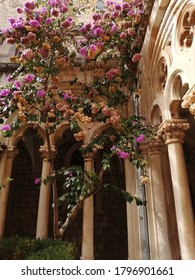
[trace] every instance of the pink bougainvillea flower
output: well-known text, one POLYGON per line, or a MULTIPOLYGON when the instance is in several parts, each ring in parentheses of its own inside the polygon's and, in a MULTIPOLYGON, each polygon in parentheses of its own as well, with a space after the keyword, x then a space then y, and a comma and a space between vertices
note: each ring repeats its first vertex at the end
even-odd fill
POLYGON ((46 21, 47 26, 48 25, 52 24, 53 20, 52 18, 47 18, 46 21))
POLYGON ((20 7, 17 7, 16 10, 17 13, 21 14, 23 11, 20 7))
POLYGON ((6 124, 2 126, 1 129, 3 131, 10 131, 11 129, 10 125, 8 124, 6 124))
POLYGON ((23 21, 19 20, 15 21, 12 25, 12 28, 19 29, 24 27, 23 21))
POLYGON ((17 80, 15 80, 14 83, 15 88, 19 89, 21 87, 21 83, 17 80))
POLYGON ((115 151, 116 150, 116 146, 114 144, 111 149, 111 151, 115 151))
POLYGON ((62 13, 66 13, 68 11, 68 7, 64 4, 61 4, 60 9, 61 14, 62 13))
POLYGON ((35 79, 35 75, 33 74, 26 74, 25 79, 25 80, 26 83, 30 83, 35 79))
POLYGON ((144 141, 145 137, 142 133, 140 136, 136 138, 136 141, 139 143, 143 141, 144 141))
POLYGON ((71 26, 71 22, 68 20, 66 20, 62 22, 61 25, 63 28, 67 28, 71 26))
POLYGON ((35 28, 39 28, 41 26, 38 20, 36 20, 32 19, 34 20, 29 20, 29 25, 35 28))
POLYGON ((2 89, 0 92, 0 97, 4 97, 9 95, 11 91, 8 89, 2 89))
POLYGON ((117 154, 119 158, 124 159, 129 158, 130 154, 126 152, 121 150, 121 152, 120 150, 117 154))
POLYGON ((138 62, 142 57, 143 56, 139 53, 135 53, 133 57, 132 58, 132 62, 138 62))
POLYGON ((36 39, 36 34, 32 33, 34 32, 29 32, 26 37, 29 41, 35 41, 36 39))
POLYGON ((26 8, 31 10, 35 8, 35 4, 34 1, 28 1, 26 2, 22 5, 26 8))
POLYGON ((44 90, 38 90, 37 92, 37 96, 40 97, 44 97, 46 93, 45 92, 44 90))
POLYGON ((59 15, 59 11, 57 9, 53 8, 51 10, 51 15, 55 17, 58 17, 59 15))
POLYGON ((21 58, 27 60, 27 61, 31 60, 32 56, 33 58, 33 53, 32 49, 26 49, 22 52, 21 57, 21 58))
POLYGON ((40 178, 36 178, 34 182, 37 186, 38 185, 41 183, 41 179, 40 178))
POLYGON ((102 35, 104 32, 104 30, 100 27, 98 27, 93 30, 94 35, 98 37, 102 35))
POLYGON ((85 46, 83 47, 79 50, 79 54, 83 56, 86 56, 87 54, 87 47, 85 46))
POLYGON ((110 33, 115 33, 117 30, 117 25, 115 24, 113 24, 110 30, 110 33))
POLYGON ((63 96, 65 101, 69 99, 70 97, 71 96, 67 93, 64 93, 63 96))

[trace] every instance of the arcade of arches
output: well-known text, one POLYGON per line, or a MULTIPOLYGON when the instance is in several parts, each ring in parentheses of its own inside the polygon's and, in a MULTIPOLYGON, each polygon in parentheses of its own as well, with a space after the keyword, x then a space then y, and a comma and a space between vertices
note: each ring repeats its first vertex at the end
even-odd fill
MULTIPOLYGON (((144 93, 141 97, 141 113, 146 116, 148 121, 153 123, 160 136, 161 140, 143 143, 141 148, 148 162, 148 171, 150 178, 150 182, 146 189, 147 207, 146 225, 147 229, 147 236, 143 235, 142 212, 133 204, 126 204, 112 193, 98 193, 87 201, 83 209, 67 231, 64 239, 78 243, 80 259, 195 259, 195 117, 195 84, 194 80, 195 64, 195 0, 149 0, 145 3, 151 8, 151 12, 142 49, 142 59, 139 65, 139 81, 144 93), (147 245, 144 238, 147 238, 147 245)), ((36 137, 38 132, 29 125, 21 130, 12 139, 5 139, 6 150, 2 144, 0 151, 0 181, 4 181, 8 177, 14 178, 7 187, 0 190, 0 237, 16 235, 46 238, 51 235, 51 224, 52 218, 50 189, 43 186, 38 190, 34 185, 34 178, 46 174, 48 170, 47 151, 44 141, 43 133, 39 131, 40 138, 36 137)), ((80 142, 75 142, 73 135, 66 125, 62 125, 52 138, 52 150, 55 155, 55 166, 78 164, 88 169, 92 164, 98 170, 102 155, 98 153, 95 159, 83 159, 79 152, 80 142)), ((122 162, 117 159, 113 159, 111 175, 104 178, 105 182, 120 181, 126 190, 136 194, 138 187, 135 168, 131 167, 128 161, 122 162)), ((11 69, 7 60, 13 50, 8 50, 2 45, 0 57, 1 84, 5 83, 5 77, 11 69)), ((99 128, 89 128, 92 137, 99 128)), ((63 204, 60 209, 60 214, 65 213, 63 204)))

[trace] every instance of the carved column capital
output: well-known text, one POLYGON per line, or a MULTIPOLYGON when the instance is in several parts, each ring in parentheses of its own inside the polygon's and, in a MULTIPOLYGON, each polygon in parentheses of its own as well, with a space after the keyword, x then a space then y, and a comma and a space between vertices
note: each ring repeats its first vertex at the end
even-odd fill
POLYGON ((148 141, 144 141, 140 143, 139 146, 139 147, 141 151, 144 156, 147 155, 148 155, 148 148, 149 142, 148 141))
POLYGON ((9 159, 14 159, 15 157, 18 153, 18 149, 17 149, 13 146, 8 146, 6 152, 6 158, 9 159))
MULTIPOLYGON (((49 159, 49 154, 48 147, 45 145, 41 145, 39 150, 41 154, 42 159, 46 161, 49 159)), ((53 144, 51 147, 52 156, 54 157, 56 154, 57 153, 56 148, 53 144)))
POLYGON ((159 127, 158 133, 162 138, 165 142, 166 144, 175 143, 183 143, 183 140, 186 132, 189 128, 190 126, 186 119, 174 119, 172 120, 167 120, 162 123, 159 127))
POLYGON ((159 139, 157 140, 153 140, 149 142, 148 146, 149 150, 149 154, 151 155, 156 154, 161 154, 163 146, 164 146, 164 143, 159 139))

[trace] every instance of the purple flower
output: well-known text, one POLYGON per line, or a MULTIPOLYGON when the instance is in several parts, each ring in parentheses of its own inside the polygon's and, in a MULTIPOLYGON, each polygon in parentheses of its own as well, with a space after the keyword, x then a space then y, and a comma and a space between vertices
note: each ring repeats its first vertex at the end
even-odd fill
POLYGON ((32 1, 28 1, 24 3, 23 6, 28 9, 34 9, 35 7, 35 3, 32 1))
POLYGON ((10 90, 8 89, 2 89, 0 92, 0 97, 4 97, 9 95, 10 94, 10 90))
POLYGON ((130 7, 129 3, 125 2, 122 4, 122 9, 125 10, 130 8, 130 7))
POLYGON ((41 179, 40 178, 36 178, 34 182, 37 186, 38 185, 41 183, 41 179))
POLYGON ((105 12, 103 15, 103 19, 108 19, 110 17, 110 13, 109 12, 105 12))
POLYGON ((71 22, 68 20, 64 20, 61 25, 63 28, 67 28, 71 26, 71 22))
POLYGON ((18 20, 16 21, 12 24, 12 28, 19 29, 23 27, 24 25, 22 21, 18 20))
POLYGON ((87 47, 85 46, 83 47, 79 50, 79 54, 83 56, 86 56, 87 54, 87 47))
POLYGON ((68 7, 64 4, 61 4, 60 11, 62 13, 66 13, 68 11, 68 7))
POLYGON ((111 151, 115 151, 116 150, 116 146, 114 144, 111 149, 111 151))
POLYGON ((7 131, 11 130, 11 128, 9 124, 6 124, 2 126, 1 129, 3 131, 7 131))
POLYGON ((92 44, 89 46, 91 51, 96 51, 97 50, 97 46, 94 44, 92 44))
POLYGON ((129 158, 130 154, 124 151, 119 151, 117 154, 119 158, 124 159, 129 158))
POLYGON ((8 21, 11 25, 12 27, 13 23, 15 23, 15 19, 13 18, 8 18, 8 21))
POLYGON ((118 11, 114 11, 112 14, 114 18, 117 18, 119 16, 119 12, 118 11))
POLYGON ((33 74, 26 74, 25 79, 25 80, 26 83, 30 83, 35 79, 35 75, 33 74))
POLYGON ((63 96, 65 101, 69 99, 70 97, 68 93, 64 93, 63 96))
POLYGON ((59 11, 57 9, 53 8, 51 10, 51 15, 55 17, 58 17, 59 15, 59 11))
POLYGON ((23 11, 20 7, 17 7, 16 10, 17 13, 21 14, 23 11))
POLYGON ((35 28, 39 28, 40 27, 40 23, 36 20, 29 20, 30 27, 31 26, 35 28))
POLYGON ((96 21, 101 19, 101 15, 99 14, 94 14, 93 16, 93 20, 96 21))
POLYGON ((118 3, 116 3, 114 7, 116 11, 117 10, 121 10, 121 5, 118 3))
POLYGON ((53 22, 52 18, 47 18, 46 21, 47 26, 48 25, 52 24, 52 20, 53 22))
POLYGON ((9 34, 10 30, 8 27, 2 29, 2 34, 6 35, 7 36, 9 34))
POLYGON ((117 25, 115 24, 113 24, 110 31, 111 33, 115 33, 117 29, 117 25))
POLYGON ((44 97, 46 93, 45 92, 44 90, 38 90, 37 92, 37 96, 40 97, 44 97))
POLYGON ((104 32, 102 28, 100 27, 96 27, 98 28, 95 28, 93 32, 96 37, 97 35, 97 37, 102 35, 104 32))
POLYGON ((31 41, 35 41, 36 39, 36 34, 32 33, 34 32, 29 32, 26 37, 27 39, 31 41))
POLYGON ((15 88, 20 89, 21 85, 21 83, 17 80, 13 82, 15 83, 14 84, 15 88))
POLYGON ((45 7, 41 7, 39 11, 37 12, 41 15, 45 15, 47 12, 47 8, 45 7))
POLYGON ((142 133, 141 135, 138 135, 140 136, 136 138, 136 141, 139 143, 143 141, 144 141, 145 137, 142 133))
POLYGON ((8 75, 6 79, 7 82, 9 82, 14 78, 10 75, 8 75))
POLYGON ((73 172, 72 171, 68 171, 68 177, 72 177, 73 176, 73 172))

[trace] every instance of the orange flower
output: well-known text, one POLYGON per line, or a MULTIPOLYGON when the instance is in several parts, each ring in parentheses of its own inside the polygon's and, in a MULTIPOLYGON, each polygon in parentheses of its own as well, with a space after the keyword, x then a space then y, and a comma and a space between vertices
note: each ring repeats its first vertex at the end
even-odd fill
POLYGON ((84 140, 86 136, 87 132, 85 131, 81 131, 79 132, 74 134, 75 139, 78 141, 84 140))
POLYGON ((31 26, 25 26, 25 28, 28 32, 29 31, 33 32, 34 30, 35 29, 31 26))
POLYGON ((57 58, 56 61, 57 66, 61 67, 62 66, 66 63, 65 59, 61 57, 62 58, 57 58))
POLYGON ((54 43, 60 43, 61 42, 61 38, 57 36, 54 36, 52 40, 54 43))
POLYGON ((46 42, 47 43, 43 43, 42 45, 42 49, 46 51, 49 51, 51 48, 50 44, 46 42))
POLYGON ((114 85, 110 85, 109 88, 109 93, 114 94, 116 91, 116 89, 114 85))

